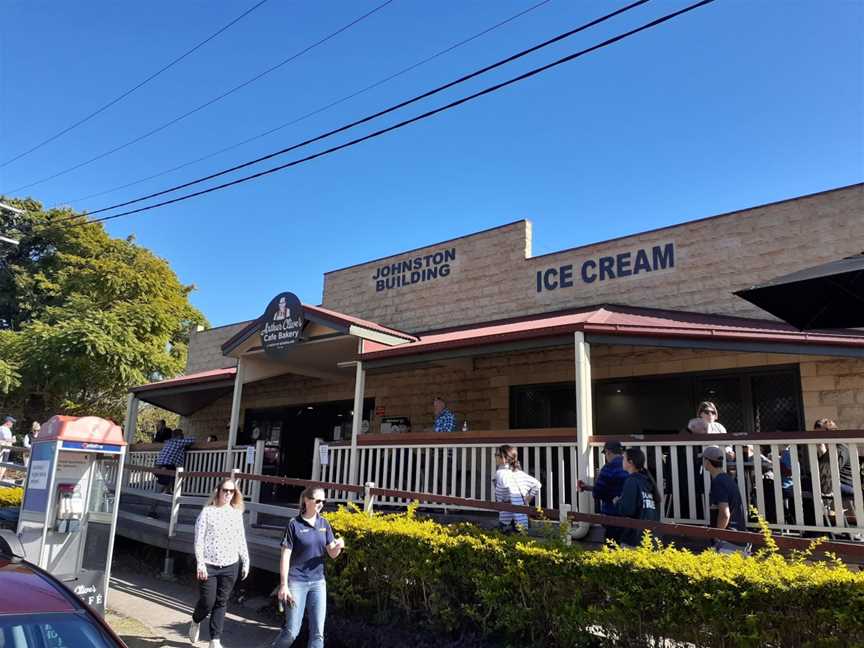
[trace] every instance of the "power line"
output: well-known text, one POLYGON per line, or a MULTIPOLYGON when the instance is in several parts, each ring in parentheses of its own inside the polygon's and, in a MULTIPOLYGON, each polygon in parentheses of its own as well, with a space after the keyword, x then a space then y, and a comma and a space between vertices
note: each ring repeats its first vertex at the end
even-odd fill
POLYGON ((552 0, 541 0, 541 1, 495 24, 434 54, 396 72, 374 83, 301 116, 241 141, 203 156, 143 178, 128 183, 95 193, 69 200, 61 201, 56 205, 75 203, 115 192, 157 178, 198 163, 219 155, 272 134, 289 126, 294 125, 354 98, 418 68, 507 24, 549 3, 552 0))
POLYGON ((355 145, 430 117, 496 91, 613 44, 641 32, 657 26, 679 16, 714 2, 716 0, 701 0, 701 1, 669 14, 592 46, 520 75, 432 110, 361 137, 308 156, 247 176, 202 190, 136 209, 91 220, 70 224, 74 226, 98 223, 176 203, 242 183, 292 167, 355 145))
POLYGON ((529 48, 472 72, 440 86, 392 106, 337 128, 274 152, 191 181, 181 184, 131 200, 88 212, 91 216, 153 198, 198 184, 285 154, 302 147, 338 134, 441 92, 567 38, 648 2, 650 0, 637 0, 632 3, 529 48))
POLYGON ((240 84, 169 121, 135 138, 82 162, 34 182, 16 188, 6 192, 7 195, 16 193, 44 183, 74 171, 106 157, 146 139, 157 133, 210 106, 259 80, 313 49, 323 44, 392 3, 395 0, 385 0, 383 3, 314 43, 240 84))
POLYGON ((81 119, 27 150, 0 164, 0 169, 24 157, 37 150, 88 121, 106 110, 142 87, 184 59, 221 34, 248 15, 263 5, 268 0, 260 0, 259 2, 199 43, 152 74, 136 85, 81 119))

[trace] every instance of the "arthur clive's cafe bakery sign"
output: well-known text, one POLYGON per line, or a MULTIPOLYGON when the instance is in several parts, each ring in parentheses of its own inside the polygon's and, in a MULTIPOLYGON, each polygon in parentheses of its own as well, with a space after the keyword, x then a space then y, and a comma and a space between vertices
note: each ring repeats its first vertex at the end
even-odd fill
POLYGON ((283 292, 272 299, 264 312, 260 333, 261 342, 264 352, 269 356, 280 358, 292 345, 299 342, 304 322, 302 305, 297 296, 289 292, 283 292))

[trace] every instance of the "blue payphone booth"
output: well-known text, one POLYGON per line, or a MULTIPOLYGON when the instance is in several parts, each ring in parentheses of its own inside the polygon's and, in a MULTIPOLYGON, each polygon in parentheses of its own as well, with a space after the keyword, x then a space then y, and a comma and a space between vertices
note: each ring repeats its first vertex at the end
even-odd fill
POLYGON ((108 589, 121 482, 126 446, 121 429, 111 421, 95 417, 80 417, 55 416, 45 423, 32 448, 17 533, 25 552, 26 559, 48 571, 63 582, 88 604, 104 614, 108 589))

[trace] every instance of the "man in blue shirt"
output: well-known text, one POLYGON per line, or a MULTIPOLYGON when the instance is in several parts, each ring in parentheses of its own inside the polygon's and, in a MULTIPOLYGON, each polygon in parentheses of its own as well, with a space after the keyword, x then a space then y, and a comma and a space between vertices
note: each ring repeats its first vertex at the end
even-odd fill
MULTIPOLYGON (((723 470, 724 450, 717 446, 709 446, 704 448, 701 454, 704 467, 711 477, 709 500, 711 506, 716 509, 716 528, 738 531, 747 531, 745 510, 738 486, 733 478, 723 470)), ((722 553, 740 552, 745 554, 749 553, 749 543, 736 544, 723 540, 715 540, 715 548, 722 553)))
MULTIPOLYGON (((578 485, 580 491, 593 491, 595 500, 599 500, 599 513, 603 515, 619 515, 615 501, 621 495, 624 484, 628 477, 628 473, 623 469, 623 455, 624 449, 621 443, 617 441, 609 441, 604 444, 603 450, 606 462, 600 471, 593 485, 587 485, 580 479, 578 485)), ((622 528, 606 526, 605 531, 605 539, 618 541, 622 528)))
POLYGON ((434 418, 434 432, 455 432, 455 418, 452 412, 446 407, 446 403, 441 397, 437 397, 433 400, 434 418))
MULTIPOLYGON (((185 438, 181 429, 175 429, 172 433, 172 437, 165 442, 157 457, 155 464, 155 468, 176 472, 176 468, 185 464, 186 450, 195 442, 195 438, 185 438)), ((161 474, 156 476, 157 481, 160 485, 162 493, 173 492, 175 477, 171 475, 161 474)), ((147 516, 158 519, 157 509, 158 503, 155 499, 147 516)))

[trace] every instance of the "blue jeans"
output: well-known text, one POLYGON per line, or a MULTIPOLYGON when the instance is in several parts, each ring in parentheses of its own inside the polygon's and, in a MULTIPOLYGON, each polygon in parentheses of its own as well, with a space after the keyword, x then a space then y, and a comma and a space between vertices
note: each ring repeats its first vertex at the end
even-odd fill
POLYGON ((289 648, 300 633, 304 612, 308 606, 309 630, 309 637, 308 648, 324 648, 324 629, 326 613, 326 580, 312 581, 314 582, 289 581, 289 589, 294 600, 294 606, 285 605, 285 620, 282 629, 273 644, 271 648, 289 648))

